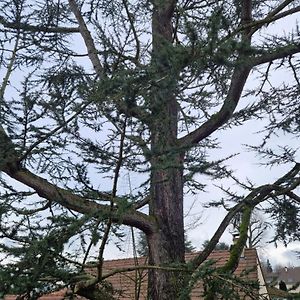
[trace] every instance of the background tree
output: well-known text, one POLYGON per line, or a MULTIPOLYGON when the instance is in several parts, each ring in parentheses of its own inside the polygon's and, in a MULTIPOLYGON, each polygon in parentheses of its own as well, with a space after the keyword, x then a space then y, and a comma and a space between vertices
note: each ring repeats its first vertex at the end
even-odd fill
POLYGON ((285 291, 287 291, 287 287, 284 281, 281 280, 279 283, 279 289, 285 291))
POLYGON ((269 231, 267 230, 271 228, 271 224, 263 219, 263 217, 259 214, 254 212, 249 225, 248 235, 248 239, 246 245, 249 248, 258 248, 262 247, 265 239, 266 239, 266 235, 269 231))
POLYGON ((239 256, 246 242, 252 210, 263 202, 276 227, 274 241, 282 240, 286 243, 299 239, 299 196, 295 193, 300 181, 299 174, 300 164, 296 162, 297 150, 290 141, 299 135, 299 34, 295 16, 300 10, 299 1, 230 1, 156 0, 146 1, 62 0, 58 1, 2 0, 0 6, 0 58, 2 81, 0 89, 0 151, 1 191, 0 222, 2 263, 0 282, 17 285, 18 291, 29 298, 33 291, 55 289, 65 286, 74 286, 74 293, 93 299, 101 299, 102 263, 105 246, 112 236, 122 234, 122 225, 135 227, 146 234, 149 250, 149 263, 155 267, 149 269, 149 299, 180 299, 184 287, 191 289, 198 275, 198 268, 216 246, 221 236, 236 214, 241 214, 240 235, 222 272, 229 274, 236 268, 239 256), (206 177, 219 182, 228 177, 228 187, 235 183, 244 189, 238 194, 223 186, 224 198, 213 201, 210 205, 226 207, 228 213, 203 251, 186 267, 184 259, 184 194, 204 190, 206 177), (209 153, 219 146, 218 133, 254 120, 262 142, 248 145, 248 149, 256 151, 275 172, 278 165, 285 165, 286 173, 275 180, 260 186, 242 181, 226 165, 226 155, 213 160, 209 153), (120 188, 119 177, 129 173, 139 175, 131 192, 120 188), (81 274, 91 260, 96 261, 97 275, 84 280, 81 274), (284 32, 274 33, 273 25, 289 19, 291 23, 284 32), (284 133, 287 144, 275 148, 273 138, 284 133))
POLYGON ((267 261, 262 261, 262 266, 263 270, 267 275, 267 273, 271 273, 273 272, 273 268, 271 264, 269 259, 265 260, 267 261))
MULTIPOLYGON (((266 221, 259 211, 256 209, 254 209, 251 216, 250 222, 248 226, 248 234, 246 243, 246 247, 251 248, 259 248, 263 246, 264 242, 266 242, 267 236, 269 232, 269 230, 272 226, 270 222, 266 221)), ((232 223, 234 230, 238 231, 239 225, 240 227, 241 218, 241 214, 237 214, 233 220, 232 223)))
MULTIPOLYGON (((139 256, 148 256, 149 254, 149 250, 147 242, 146 235, 142 233, 139 235, 137 247, 137 252, 139 256)), ((186 233, 185 236, 185 253, 190 253, 196 251, 196 248, 195 248, 190 240, 188 240, 186 233)), ((229 249, 228 247, 227 249, 229 249)))
MULTIPOLYGON (((230 245, 226 244, 228 243, 222 242, 218 242, 215 247, 214 250, 228 250, 230 249, 230 245)), ((204 249, 209 245, 210 241, 211 240, 205 240, 202 245, 203 249, 204 249)))

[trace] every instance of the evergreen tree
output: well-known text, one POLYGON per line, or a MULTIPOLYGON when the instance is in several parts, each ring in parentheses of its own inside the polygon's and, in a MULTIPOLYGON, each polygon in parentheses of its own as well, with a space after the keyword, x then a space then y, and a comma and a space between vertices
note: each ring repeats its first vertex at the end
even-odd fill
MULTIPOLYGON (((145 234, 141 233, 139 236, 137 247, 137 252, 139 256, 148 256, 149 254, 149 250, 147 241, 146 236, 145 234)), ((190 253, 196 251, 196 249, 193 245, 191 241, 187 239, 187 235, 185 233, 185 253, 190 253)), ((227 249, 229 249, 228 247, 227 249)))
MULTIPOLYGON (((230 247, 227 243, 223 242, 218 242, 220 243, 217 243, 214 249, 217 250, 229 250, 230 248, 230 247)), ((202 245, 203 249, 205 249, 209 244, 210 240, 205 240, 202 245)))
MULTIPOLYGON (((21 293, 25 297, 67 286, 79 295, 92 299, 101 299, 110 289, 103 280, 102 263, 106 244, 115 238, 122 238, 124 225, 139 229, 146 234, 149 248, 149 299, 158 300, 186 298, 196 280, 206 275, 198 268, 216 247, 223 233, 234 218, 240 215, 239 238, 232 250, 229 262, 221 268, 226 280, 235 269, 245 243, 253 209, 264 202, 262 211, 269 214, 275 227, 274 241, 289 242, 300 239, 299 220, 299 197, 296 193, 299 182, 300 165, 297 161, 298 148, 292 144, 299 136, 299 67, 300 42, 296 14, 300 9, 298 1, 256 1, 252 0, 238 1, 152 0, 148 1, 62 0, 1 0, 0 5, 0 85, 0 247, 1 251, 0 282, 7 292, 21 293), (190 193, 203 192, 210 181, 224 192, 224 198, 216 199, 212 193, 210 206, 225 208, 226 216, 205 248, 189 264, 185 264, 184 201, 190 193), (275 179, 266 177, 263 185, 239 177, 229 166, 239 141, 232 142, 232 155, 219 154, 216 159, 211 158, 215 149, 224 147, 219 138, 241 125, 250 142, 242 149, 254 151, 262 164, 272 167, 272 176, 277 174, 277 166, 284 166, 286 172, 275 179), (124 189, 118 178, 128 174, 138 177, 130 192, 124 189), (92 278, 83 272, 95 260, 98 273, 92 278), (251 131, 256 131, 259 142, 251 142, 251 131), (282 24, 287 21, 284 31, 274 32, 282 24), (284 137, 277 148, 277 136, 284 137)), ((232 295, 227 286, 227 295, 232 295)))
POLYGON ((287 287, 284 281, 281 280, 279 283, 279 289, 283 291, 287 291, 287 287))
POLYGON ((269 260, 270 259, 267 259, 266 264, 266 268, 267 272, 272 273, 273 271, 272 265, 271 264, 269 260))

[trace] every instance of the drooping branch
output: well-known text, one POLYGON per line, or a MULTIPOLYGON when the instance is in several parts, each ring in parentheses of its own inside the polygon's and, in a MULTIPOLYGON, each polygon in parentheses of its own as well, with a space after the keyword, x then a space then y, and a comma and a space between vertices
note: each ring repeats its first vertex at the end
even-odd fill
MULTIPOLYGON (((0 127, 0 171, 2 171, 14 179, 22 183, 36 191, 39 196, 53 202, 55 202, 67 208, 82 214, 89 214, 94 215, 98 212, 106 217, 110 216, 110 205, 103 205, 77 195, 66 189, 61 188, 49 182, 45 179, 34 174, 20 165, 18 155, 14 145, 1 126, 0 127)), ((114 222, 135 227, 147 232, 153 232, 153 224, 145 214, 138 212, 131 208, 126 212, 124 214, 118 215, 117 208, 117 204, 111 216, 113 222, 114 222)), ((105 200, 111 199, 111 195, 104 193, 99 195, 99 199, 100 201, 102 196, 105 200)))
POLYGON ((76 27, 53 27, 51 26, 33 25, 26 23, 14 22, 10 22, 8 21, 2 16, 0 16, 0 24, 1 24, 6 28, 31 32, 35 32, 40 33, 38 32, 51 33, 66 33, 64 34, 71 33, 78 33, 80 28, 76 27))

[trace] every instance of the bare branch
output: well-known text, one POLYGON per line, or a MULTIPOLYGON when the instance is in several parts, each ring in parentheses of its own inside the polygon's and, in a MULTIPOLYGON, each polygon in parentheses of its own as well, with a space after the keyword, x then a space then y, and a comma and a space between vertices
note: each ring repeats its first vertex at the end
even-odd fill
POLYGON ((123 0, 123 4, 125 8, 128 19, 130 23, 131 28, 133 33, 136 45, 136 49, 135 60, 138 61, 140 56, 140 42, 135 28, 134 23, 133 15, 134 14, 130 13, 127 0, 123 0))
MULTIPOLYGON (((126 128, 127 124, 125 119, 121 134, 119 150, 118 156, 118 160, 114 171, 114 177, 112 190, 112 194, 110 206, 111 215, 114 209, 114 203, 113 199, 116 195, 117 193, 117 189, 120 172, 123 161, 124 142, 125 140, 126 132, 126 128)), ((102 240, 99 251, 98 259, 99 263, 97 268, 98 270, 98 277, 97 275, 99 282, 102 278, 102 276, 103 256, 106 244, 108 240, 110 231, 112 224, 113 221, 111 217, 110 217, 107 222, 105 231, 102 240)))
POLYGON ((2 101, 4 101, 4 97, 5 91, 8 85, 10 76, 11 76, 14 66, 14 64, 16 60, 19 42, 20 37, 20 33, 19 32, 16 38, 15 44, 11 54, 11 59, 10 57, 9 63, 7 67, 6 73, 3 79, 0 89, 0 111, 1 113, 1 109, 2 101))
POLYGON ((90 33, 84 20, 77 4, 75 0, 69 0, 69 4, 71 9, 75 16, 78 22, 80 32, 83 38, 88 51, 88 55, 98 76, 101 77, 104 75, 103 68, 99 59, 97 50, 95 46, 94 41, 90 33))

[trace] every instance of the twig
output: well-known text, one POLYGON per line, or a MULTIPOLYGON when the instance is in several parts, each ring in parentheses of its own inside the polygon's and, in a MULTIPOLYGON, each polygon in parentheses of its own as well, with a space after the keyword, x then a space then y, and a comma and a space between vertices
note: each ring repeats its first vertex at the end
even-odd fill
MULTIPOLYGON (((116 167, 114 173, 114 178, 112 191, 112 195, 110 206, 110 211, 113 212, 114 206, 114 202, 113 200, 117 193, 117 189, 120 170, 123 162, 123 158, 124 142, 126 134, 127 119, 125 119, 123 126, 123 130, 121 133, 119 155, 116 167)), ((112 219, 110 216, 107 222, 107 226, 103 236, 101 245, 100 246, 98 258, 99 262, 98 267, 98 280, 101 281, 102 279, 102 275, 103 257, 105 246, 109 237, 110 230, 112 225, 112 219)))

